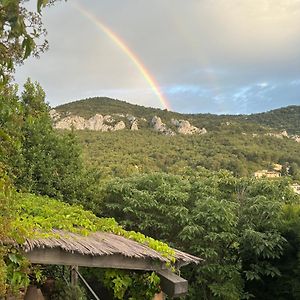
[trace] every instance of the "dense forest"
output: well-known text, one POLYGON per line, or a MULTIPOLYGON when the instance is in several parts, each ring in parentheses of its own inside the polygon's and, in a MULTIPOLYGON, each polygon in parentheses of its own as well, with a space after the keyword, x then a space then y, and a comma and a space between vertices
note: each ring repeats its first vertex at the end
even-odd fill
POLYGON ((295 133, 300 129, 300 107, 290 107, 276 110, 276 117, 272 123, 274 111, 268 113, 246 116, 187 115, 134 105, 122 101, 105 98, 92 98, 61 105, 55 109, 63 115, 71 114, 88 118, 98 113, 104 115, 131 115, 148 121, 142 123, 140 130, 136 131, 124 130, 116 132, 97 132, 89 130, 82 130, 74 131, 83 147, 83 152, 85 163, 96 167, 103 177, 115 176, 122 177, 132 174, 162 171, 173 174, 179 173, 186 168, 195 168, 201 166, 213 171, 224 169, 231 171, 237 176, 252 176, 255 171, 262 169, 272 169, 272 165, 276 163, 292 167, 292 174, 295 179, 300 179, 298 172, 300 164, 300 150, 299 143, 292 139, 285 137, 268 136, 268 134, 278 132, 279 128, 273 126, 279 119, 293 126, 295 133), (188 120, 194 125, 200 128, 205 127, 209 133, 202 135, 185 135, 179 134, 170 137, 161 135, 151 129, 150 122, 154 115, 161 117, 164 122, 169 123, 172 118, 188 120))
MULTIPOLYGON (((244 116, 183 115, 165 110, 147 108, 109 99, 81 101, 58 107, 57 110, 66 115, 70 112, 87 118, 97 113, 108 114, 125 113, 149 119, 156 115, 168 122, 173 118, 185 118, 194 125, 207 128, 208 134, 164 136, 146 126, 137 131, 100 132, 56 130, 50 117, 50 108, 45 101, 45 93, 41 85, 28 79, 21 94, 12 79, 15 64, 44 49, 35 44, 43 37, 43 28, 39 14, 29 14, 20 1, 3 1, 0 5, 0 40, 2 52, 0 59, 0 298, 20 296, 30 283, 42 287, 48 277, 55 278, 55 287, 48 299, 71 300, 91 299, 83 286, 71 287, 66 269, 61 266, 30 265, 19 246, 28 238, 54 237, 53 230, 60 229, 87 236, 96 231, 111 232, 149 246, 166 257, 168 267, 174 272, 178 272, 171 246, 202 258, 202 264, 182 267, 180 274, 189 281, 189 291, 185 299, 194 300, 280 299, 285 300, 300 299, 300 196, 292 190, 291 183, 299 181, 299 158, 300 144, 287 137, 278 138, 264 134, 286 129, 290 135, 299 133, 299 107, 292 107, 258 115, 244 116), (272 168, 273 162, 284 165, 281 178, 254 178, 252 172, 259 168, 272 168), (272 113, 281 120, 273 123, 272 113)), ((160 289, 160 278, 153 272, 132 272, 124 270, 88 268, 80 270, 93 286, 101 285, 107 293, 107 299, 150 300, 160 289)), ((38 1, 38 12, 48 1, 38 1)))

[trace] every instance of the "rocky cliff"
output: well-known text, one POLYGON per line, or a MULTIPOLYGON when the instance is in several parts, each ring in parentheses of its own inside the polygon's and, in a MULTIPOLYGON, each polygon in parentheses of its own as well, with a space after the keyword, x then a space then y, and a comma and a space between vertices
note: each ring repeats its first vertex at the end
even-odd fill
POLYGON ((177 134, 191 135, 194 134, 204 134, 208 131, 204 128, 201 129, 190 124, 190 122, 186 120, 180 120, 172 119, 168 125, 162 121, 160 117, 154 115, 151 121, 144 118, 138 118, 132 115, 126 114, 118 114, 106 115, 96 114, 88 119, 82 117, 77 115, 73 115, 69 113, 65 113, 63 116, 53 108, 49 113, 53 121, 53 125, 55 129, 69 130, 73 129, 78 130, 88 130, 105 132, 122 130, 127 128, 133 131, 139 130, 139 124, 143 122, 150 125, 147 125, 155 131, 168 136, 173 136, 177 134))
POLYGON ((177 127, 178 133, 191 135, 192 134, 203 134, 207 133, 207 130, 204 128, 201 129, 197 127, 191 125, 189 121, 185 120, 181 120, 173 119, 172 118, 171 123, 177 127))

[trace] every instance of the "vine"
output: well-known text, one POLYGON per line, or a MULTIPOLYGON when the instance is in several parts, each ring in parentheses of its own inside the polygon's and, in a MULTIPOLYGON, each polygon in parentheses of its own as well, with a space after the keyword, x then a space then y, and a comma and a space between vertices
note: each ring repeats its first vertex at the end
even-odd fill
POLYGON ((141 274, 134 272, 123 271, 121 270, 110 269, 105 271, 104 276, 103 282, 105 286, 113 290, 115 298, 120 300, 125 299, 134 300, 138 300, 142 299, 147 300, 151 300, 156 293, 160 292, 160 288, 159 283, 160 283, 160 279, 156 273, 154 272, 149 273, 149 272, 141 274))
MULTIPOLYGON (((14 212, 15 210, 14 218, 11 222, 12 232, 10 237, 20 245, 28 238, 49 237, 56 234, 51 230, 56 229, 65 230, 71 232, 86 235, 96 231, 110 232, 133 240, 142 243, 159 252, 162 256, 166 258, 169 266, 172 266, 175 261, 174 251, 167 244, 133 231, 126 231, 112 218, 99 218, 89 211, 85 211, 81 206, 68 204, 46 197, 38 196, 30 194, 23 194, 12 191, 10 195, 15 199, 14 212)), ((154 272, 150 273, 128 272, 120 270, 106 270, 104 278, 104 282, 107 287, 113 290, 116 299, 122 299, 125 297, 132 300, 141 299, 151 299, 155 293, 159 291, 159 278, 154 272)), ((27 287, 30 281, 30 274, 35 273, 33 276, 35 280, 42 277, 39 270, 33 270, 28 262, 15 248, 11 247, 6 249, 6 253, 0 251, 0 275, 5 274, 0 278, 6 278, 2 283, 0 279, 0 286, 4 291, 9 286, 11 292, 16 292, 27 287)))
POLYGON ((168 245, 162 242, 146 236, 144 234, 132 231, 126 231, 116 222, 114 218, 99 218, 91 212, 84 210, 80 205, 72 205, 65 203, 46 197, 37 196, 30 194, 18 194, 17 209, 17 218, 13 221, 13 226, 18 234, 15 238, 20 239, 20 235, 23 240, 27 237, 46 237, 52 234, 52 229, 59 229, 81 234, 82 235, 87 235, 92 232, 98 231, 109 232, 116 234, 146 245, 151 248, 157 251, 168 260, 169 265, 175 264, 175 252, 168 245))

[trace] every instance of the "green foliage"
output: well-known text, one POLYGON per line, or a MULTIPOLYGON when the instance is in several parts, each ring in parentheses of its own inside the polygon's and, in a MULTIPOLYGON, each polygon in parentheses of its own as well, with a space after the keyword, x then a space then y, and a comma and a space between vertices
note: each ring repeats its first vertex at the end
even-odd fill
POLYGON ((268 112, 250 115, 248 118, 248 120, 264 125, 280 130, 286 130, 290 134, 295 134, 300 135, 300 106, 288 106, 288 107, 272 110, 268 112))
MULTIPOLYGON (((85 150, 84 155, 86 162, 100 169, 103 178, 124 177, 133 174, 161 171, 182 175, 176 176, 163 174, 143 176, 114 181, 106 186, 103 193, 103 208, 98 187, 99 173, 85 169, 80 157, 81 153, 74 135, 60 135, 53 131, 44 99, 45 95, 41 87, 28 81, 21 97, 17 97, 17 88, 7 85, 16 64, 47 48, 46 42, 39 47, 36 43, 45 34, 39 15, 28 11, 19 0, 5 0, 0 3, 0 202, 0 237, 2 242, 11 237, 20 242, 27 236, 51 235, 51 229, 56 228, 84 234, 97 230, 112 232, 143 243, 160 252, 174 264, 174 253, 166 244, 132 231, 126 231, 112 218, 99 218, 78 206, 71 206, 50 198, 18 193, 11 187, 10 179, 18 190, 55 197, 71 203, 79 203, 103 215, 114 216, 130 230, 138 230, 169 242, 177 247, 205 258, 205 262, 199 267, 191 266, 184 271, 191 284, 189 299, 237 299, 254 296, 258 299, 299 299, 299 199, 289 190, 287 181, 260 181, 235 178, 226 172, 212 173, 196 167, 202 166, 212 170, 227 169, 239 176, 248 175, 275 162, 285 163, 291 167, 290 173, 295 179, 299 177, 299 145, 292 141, 263 136, 271 129, 258 124, 279 129, 287 129, 290 133, 299 134, 299 107, 291 107, 262 114, 247 116, 186 115, 154 109, 148 109, 108 99, 94 99, 58 107, 61 112, 70 111, 88 118, 97 112, 105 114, 126 113, 149 119, 158 114, 167 123, 173 118, 187 119, 194 125, 208 128, 209 134, 202 136, 177 136, 173 138, 164 137, 145 129, 137 133, 127 131, 110 134, 84 132, 78 133, 85 150), (98 112, 99 102, 103 107, 98 112)), ((159 279, 154 273, 142 274, 106 271, 106 283, 114 290, 115 298, 150 299, 158 288, 159 279)), ((0 298, 8 286, 14 292, 28 284, 28 274, 32 272, 27 262, 16 250, 0 246, 0 298)), ((85 299, 81 292, 68 287, 60 290, 57 299, 85 299)), ((47 4, 48 0, 37 0, 37 12, 47 4)), ((34 278, 41 279, 39 271, 34 278)))
POLYGON ((7 272, 7 276, 6 280, 8 284, 9 290, 11 293, 15 294, 21 289, 26 289, 30 282, 28 275, 30 272, 29 264, 28 260, 23 257, 16 249, 10 249, 6 257, 6 263, 5 261, 7 272))
POLYGON ((83 165, 81 157, 81 152, 76 139, 72 133, 64 134, 58 134, 53 130, 50 118, 48 113, 49 108, 45 101, 45 94, 39 83, 32 83, 29 79, 24 86, 24 90, 20 98, 16 95, 17 91, 14 87, 7 88, 9 93, 2 95, 3 102, 0 103, 0 119, 1 125, 0 134, 3 138, 0 139, 0 161, 4 166, 16 187, 20 190, 58 198, 70 203, 76 203, 80 198, 81 204, 90 209, 94 208, 89 205, 92 199, 96 199, 99 192, 98 182, 99 180, 99 172, 91 169, 87 170, 83 165))
POLYGON ((22 136, 20 128, 23 121, 23 117, 22 106, 18 100, 17 93, 17 88, 14 86, 8 86, 0 90, 0 157, 1 169, 5 169, 9 165, 11 166, 16 163, 18 163, 22 160, 21 155, 22 136))
MULTIPOLYGON (((21 98, 17 97, 16 89, 10 88, 11 95, 4 97, 5 101, 1 108, 2 136, 6 137, 1 144, 1 152, 8 155, 1 156, 1 160, 6 170, 19 190, 33 192, 39 194, 57 197, 71 203, 76 203, 80 198, 80 204, 93 208, 100 204, 96 200, 98 176, 96 172, 84 170, 80 156, 80 152, 73 134, 63 135, 58 135, 52 128, 48 112, 48 107, 44 101, 45 95, 39 84, 33 83, 28 80, 24 87, 24 91, 21 98), (19 127, 13 126, 17 119, 19 127)), ((79 206, 71 206, 49 198, 36 196, 31 194, 17 193, 9 186, 7 191, 3 189, 1 205, 2 211, 0 228, 3 229, 3 238, 11 238, 22 243, 26 237, 50 236, 53 228, 66 230, 83 234, 98 230, 112 232, 145 244, 158 251, 169 260, 169 265, 175 262, 174 253, 166 244, 132 231, 127 232, 111 218, 103 219, 98 218, 90 212, 84 210, 79 206), (12 229, 11 234, 6 233, 8 221, 10 221, 12 229), (15 207, 6 207, 5 199, 9 204, 13 198, 15 207), (8 214, 12 214, 12 218, 8 219, 8 214)), ((0 258, 3 283, 1 283, 2 295, 7 289, 7 285, 13 293, 27 286, 29 282, 29 276, 34 270, 27 265, 20 255, 12 249, 8 253, 4 248, 0 258)), ((70 290, 70 294, 65 294, 60 297, 74 297, 73 291, 70 290)), ((35 280, 40 279, 40 272, 35 272, 35 280)), ((145 291, 143 286, 143 294, 152 288, 145 291)))
MULTIPOLYGON (((276 122, 272 122, 272 112, 265 113, 260 117, 265 123, 259 122, 255 118, 260 115, 240 116, 202 114, 190 115, 134 105, 122 101, 98 97, 77 101, 59 106, 55 109, 61 113, 62 117, 70 113, 88 118, 96 113, 113 115, 116 119, 121 118, 117 115, 132 115, 139 118, 146 118, 147 122, 139 121, 140 130, 132 132, 127 130, 112 133, 108 132, 79 131, 75 132, 84 148, 84 158, 87 165, 94 166, 101 170, 102 178, 113 177, 126 177, 133 174, 148 173, 155 171, 161 171, 176 174, 180 173, 184 168, 201 166, 214 171, 225 169, 231 171, 237 176, 253 175, 255 171, 267 168, 274 163, 287 163, 300 166, 299 144, 292 139, 269 136, 265 134, 283 129, 275 127, 279 118, 275 118, 276 122), (172 137, 163 136, 151 130, 149 124, 154 115, 158 116, 171 128, 171 118, 188 120, 192 124, 200 128, 205 127, 209 132, 204 135, 195 135, 189 136, 179 135, 172 137)), ((278 111, 284 113, 286 121, 290 120, 290 126, 299 131, 299 121, 300 117, 298 107, 288 107, 278 111)), ((126 124, 129 121, 123 118, 126 124)))
POLYGON ((13 230, 11 223, 14 219, 15 215, 13 209, 15 204, 15 200, 12 196, 11 183, 7 176, 2 168, 0 163, 0 298, 5 294, 7 287, 6 283, 10 275, 6 264, 5 259, 8 253, 8 249, 3 245, 3 241, 7 240, 10 236, 13 230))
MULTIPOLYGON (((181 115, 178 113, 168 112, 164 110, 152 108, 146 108, 142 106, 138 105, 130 104, 124 101, 122 101, 105 97, 95 97, 97 98, 92 98, 76 101, 69 103, 61 105, 55 108, 56 110, 64 115, 68 112, 72 113, 72 114, 81 116, 85 118, 89 118, 95 115, 95 113, 108 114, 126 114, 133 115, 137 117, 142 117, 151 118, 156 115, 163 117, 169 116, 174 117, 181 115)), ((172 118, 168 118, 169 120, 172 118)))
POLYGON ((300 208, 299 203, 288 204, 284 205, 283 208, 282 223, 280 229, 282 236, 286 239, 283 250, 283 255, 279 258, 275 260, 276 266, 281 275, 272 278, 264 276, 260 282, 250 282, 249 285, 255 292, 259 299, 277 299, 282 300, 291 299, 299 299, 300 295, 300 271, 299 267, 300 247, 300 208))
POLYGON ((35 235, 39 236, 44 235, 48 236, 51 232, 52 229, 60 229, 82 234, 86 235, 90 232, 98 231, 111 232, 147 245, 151 248, 160 252, 164 256, 170 260, 170 264, 174 262, 174 252, 164 243, 155 240, 140 233, 132 231, 126 231, 112 218, 99 218, 90 211, 83 210, 81 206, 71 205, 53 199, 37 196, 30 194, 19 194, 16 206, 17 216, 13 223, 14 229, 22 233, 22 237, 30 236, 31 237, 35 235))
POLYGON ((87 298, 84 289, 79 286, 74 286, 70 284, 63 280, 56 280, 55 285, 55 287, 51 294, 50 299, 53 300, 87 300, 87 298))
POLYGON ((206 259, 199 267, 191 266, 185 269, 184 274, 189 280, 190 286, 189 299, 240 299, 253 295, 258 298, 261 292, 255 288, 262 281, 277 277, 281 274, 276 262, 283 255, 286 239, 281 232, 282 220, 282 210, 285 203, 299 203, 299 197, 290 191, 288 180, 260 180, 243 178, 239 179, 225 171, 213 172, 203 169, 189 170, 181 176, 168 175, 159 173, 114 180, 108 183, 103 194, 103 207, 101 212, 103 216, 113 216, 130 231, 140 229, 143 233, 150 234, 156 238, 167 241, 176 247, 206 259))
POLYGON ((103 213, 107 217, 111 212, 117 218, 122 221, 123 225, 128 228, 137 228, 144 233, 155 238, 159 235, 161 240, 170 241, 178 232, 181 227, 186 221, 188 217, 188 209, 185 207, 188 200, 188 192, 189 186, 188 182, 181 181, 179 176, 166 175, 163 174, 159 175, 150 175, 138 176, 122 180, 117 180, 107 186, 105 193, 103 213), (172 230, 170 232, 170 224, 173 224, 172 230))
POLYGON ((252 176, 255 171, 266 168, 274 163, 283 163, 287 162, 296 164, 300 166, 300 155, 299 144, 289 139, 281 139, 262 135, 253 137, 251 131, 246 135, 225 129, 210 132, 204 135, 197 135, 189 136, 179 135, 172 137, 163 136, 149 129, 143 129, 134 132, 126 130, 111 133, 107 132, 79 131, 74 132, 83 147, 83 158, 87 166, 96 167, 100 172, 103 179, 117 177, 125 178, 130 175, 148 173, 160 171, 175 174, 181 173, 186 169, 201 166, 213 171, 224 169, 230 170, 237 176, 252 176))
MULTIPOLYGON (((37 55, 47 49, 47 41, 41 42, 46 33, 42 25, 40 15, 37 13, 29 11, 24 5, 24 1, 16 0, 3 0, 0 4, 0 53, 1 51, 0 59, 0 88, 6 84, 10 78, 10 75, 14 70, 16 63, 20 63, 32 54, 37 55)), ((38 1, 38 9, 39 12, 42 5, 49 1, 38 1)))
POLYGON ((105 97, 95 97, 76 101, 61 105, 55 108, 64 116, 68 112, 74 115, 78 115, 87 118, 93 117, 96 113, 112 115, 113 114, 127 114, 150 120, 156 115, 162 118, 164 122, 169 123, 172 118, 179 119, 184 119, 190 121, 194 126, 204 127, 210 131, 218 131, 220 130, 233 131, 237 133, 264 133, 272 128, 278 130, 287 130, 289 134, 300 134, 300 125, 299 121, 300 111, 300 106, 290 106, 263 113, 248 115, 224 115, 202 114, 184 114, 132 104, 122 101, 105 97))
POLYGON ((109 288, 113 290, 115 299, 119 299, 138 300, 142 299, 147 300, 152 300, 155 294, 156 293, 160 292, 160 286, 159 288, 160 279, 155 272, 149 273, 145 273, 141 274, 132 272, 116 270, 111 269, 104 272, 104 285, 109 288))
POLYGON ((5 263, 4 258, 6 254, 6 250, 4 247, 0 246, 0 297, 2 297, 5 295, 7 287, 6 285, 7 275, 7 267, 5 263))
MULTIPOLYGON (((151 248, 159 252, 169 260, 169 266, 175 262, 173 250, 163 243, 154 239, 132 231, 126 231, 111 218, 98 218, 91 212, 83 210, 81 206, 74 206, 49 198, 27 194, 20 194, 12 191, 7 197, 14 197, 15 201, 14 211, 15 215, 11 222, 11 234, 6 236, 15 240, 19 243, 24 242, 24 238, 56 236, 51 229, 59 229, 86 235, 94 231, 99 231, 112 232, 145 244, 151 248)), ((1 247, 0 271, 3 275, 1 285, 1 293, 4 294, 8 286, 13 293, 17 291, 21 288, 25 288, 29 283, 29 274, 34 273, 35 281, 42 277, 38 269, 34 269, 30 268, 28 263, 19 252, 12 248, 6 249, 1 247)), ((134 276, 132 272, 132 284, 136 290, 145 293, 152 293, 155 279, 149 275, 134 276), (146 290, 146 283, 148 285, 146 290), (136 287, 139 286, 140 290, 136 287)))

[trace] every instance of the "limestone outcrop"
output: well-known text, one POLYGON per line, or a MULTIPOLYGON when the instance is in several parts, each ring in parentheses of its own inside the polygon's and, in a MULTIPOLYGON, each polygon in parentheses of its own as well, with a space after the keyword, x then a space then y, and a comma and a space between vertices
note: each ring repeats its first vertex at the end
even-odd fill
POLYGON ((122 121, 120 121, 113 125, 113 124, 109 125, 104 122, 112 123, 114 122, 113 118, 110 116, 104 116, 104 118, 101 114, 97 114, 87 120, 79 116, 68 116, 62 119, 57 122, 54 122, 54 128, 59 129, 71 130, 73 128, 76 130, 84 130, 86 129, 94 131, 100 131, 104 132, 109 131, 115 131, 125 129, 125 123, 122 121))
MULTIPOLYGON (((109 131, 115 131, 122 130, 126 128, 126 123, 129 124, 129 129, 133 131, 139 130, 139 122, 149 122, 144 118, 138 118, 132 115, 128 114, 120 114, 106 115, 96 114, 88 119, 86 119, 80 116, 67 114, 62 115, 53 108, 49 113, 53 121, 53 125, 55 129, 71 130, 72 128, 76 130, 86 130, 106 132, 109 131)), ((164 135, 173 136, 177 133, 186 135, 199 134, 204 134, 207 132, 205 128, 201 129, 190 124, 190 122, 186 120, 182 120, 172 119, 170 125, 176 126, 176 131, 173 130, 164 123, 160 117, 154 116, 150 122, 150 126, 156 131, 164 135)))
POLYGON ((286 137, 290 137, 289 136, 286 130, 283 131, 279 133, 266 133, 267 136, 271 136, 282 139, 282 138, 286 137))
POLYGON ((60 120, 56 123, 54 124, 54 128, 59 129, 71 130, 73 128, 76 130, 82 130, 86 128, 86 120, 83 118, 79 116, 68 116, 60 120))
POLYGON ((86 121, 86 127, 91 130, 100 131, 108 131, 106 130, 102 130, 104 129, 103 126, 104 125, 103 123, 104 119, 102 115, 100 114, 96 114, 96 115, 92 117, 86 121))
POLYGON ((151 121, 151 125, 152 125, 154 130, 161 133, 165 135, 172 136, 174 136, 176 133, 171 130, 172 129, 167 128, 166 124, 162 122, 161 118, 156 116, 154 116, 151 121))
POLYGON ((130 129, 133 131, 139 130, 138 123, 138 119, 137 121, 136 119, 132 121, 130 125, 130 129))
POLYGON ((107 123, 111 123, 115 122, 114 118, 113 117, 109 115, 105 115, 104 117, 103 115, 103 121, 107 123))
POLYGON ((112 126, 110 130, 112 131, 116 131, 125 129, 126 127, 125 123, 122 121, 117 122, 114 126, 112 126))
POLYGON ((292 135, 290 138, 294 140, 299 143, 300 143, 300 136, 298 135, 292 135))
POLYGON ((135 116, 128 114, 127 113, 126 117, 130 124, 130 130, 134 131, 139 130, 138 124, 138 120, 135 116))
POLYGON ((300 143, 300 136, 298 135, 289 135, 286 130, 284 130, 279 133, 267 133, 264 135, 269 136, 270 136, 282 139, 284 138, 288 138, 293 140, 299 143, 300 143))
POLYGON ((172 119, 171 122, 173 125, 177 127, 177 129, 178 133, 186 135, 199 134, 203 134, 207 133, 207 130, 204 128, 201 129, 190 124, 190 122, 186 120, 182 120, 172 119))

